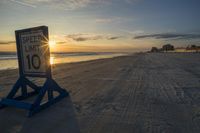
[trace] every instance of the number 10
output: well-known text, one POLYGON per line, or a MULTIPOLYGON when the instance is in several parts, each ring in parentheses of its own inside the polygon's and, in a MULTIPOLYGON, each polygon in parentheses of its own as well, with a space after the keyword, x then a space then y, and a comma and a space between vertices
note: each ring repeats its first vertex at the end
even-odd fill
POLYGON ((39 56, 35 54, 31 56, 29 55, 26 56, 26 57, 28 61, 28 67, 30 70, 33 66, 34 69, 39 69, 41 64, 41 61, 39 56), (36 64, 36 62, 37 62, 37 63, 36 64))

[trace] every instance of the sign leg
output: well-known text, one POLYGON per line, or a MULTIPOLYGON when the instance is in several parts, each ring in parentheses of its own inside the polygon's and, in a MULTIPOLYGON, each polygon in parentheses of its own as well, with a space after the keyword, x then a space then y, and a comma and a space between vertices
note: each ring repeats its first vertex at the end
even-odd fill
POLYGON ((47 79, 44 85, 40 91, 40 92, 33 105, 31 110, 29 112, 28 116, 30 117, 41 110, 48 107, 64 98, 65 97, 69 95, 67 91, 58 86, 58 84, 52 79, 47 79), (42 104, 42 100, 44 97, 46 93, 48 95, 47 100, 48 98, 47 102, 43 103, 42 104), (53 96, 53 93, 54 91, 58 93, 60 95, 56 96, 53 96))

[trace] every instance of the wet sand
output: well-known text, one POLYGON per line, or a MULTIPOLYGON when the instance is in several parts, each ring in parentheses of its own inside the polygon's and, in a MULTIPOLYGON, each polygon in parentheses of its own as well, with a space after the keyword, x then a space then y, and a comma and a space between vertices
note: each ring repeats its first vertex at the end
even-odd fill
MULTIPOLYGON (((82 133, 130 133, 134 132, 171 133, 200 133, 200 54, 196 53, 142 53, 129 56, 116 57, 111 59, 103 59, 77 63, 54 65, 53 72, 53 77, 61 86, 70 92, 71 99, 74 106, 76 117, 78 121, 78 125, 82 133)), ((26 119, 25 112, 11 107, 1 110, 0 111, 0 130, 8 132, 5 128, 9 128, 8 122, 13 120, 18 122, 20 118, 26 119), (4 113, 13 117, 10 118, 2 117, 4 113)), ((1 97, 6 94, 16 80, 18 75, 17 70, 8 70, 4 71, 0 71, 0 79, 1 97)), ((53 110, 58 111, 59 106, 63 111, 65 107, 58 104, 57 106, 49 108, 34 116, 35 117, 43 117, 44 121, 48 121, 50 117, 44 117, 42 114, 54 112, 48 110, 53 110)), ((54 119, 58 122, 55 126, 55 131, 68 131, 63 129, 66 119, 61 120, 54 117, 52 120, 54 119), (62 124, 60 128, 56 126, 62 124)), ((18 124, 17 131, 13 128, 12 132, 20 132, 22 128, 18 124)), ((63 113, 58 113, 59 117, 62 117, 63 113)), ((70 126, 66 122, 66 126, 70 126)), ((50 125, 53 126, 54 122, 50 125)))

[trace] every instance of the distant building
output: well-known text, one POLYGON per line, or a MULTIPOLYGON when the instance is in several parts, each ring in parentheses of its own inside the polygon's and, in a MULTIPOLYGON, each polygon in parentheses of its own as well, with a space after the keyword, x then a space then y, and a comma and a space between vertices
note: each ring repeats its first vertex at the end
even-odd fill
POLYGON ((175 50, 175 52, 186 52, 186 48, 184 47, 177 47, 173 50, 175 50))
POLYGON ((186 51, 189 52, 200 52, 200 46, 192 45, 187 47, 186 46, 186 51))
POLYGON ((170 44, 165 44, 167 45, 163 45, 162 48, 163 51, 173 51, 174 50, 174 46, 170 44))

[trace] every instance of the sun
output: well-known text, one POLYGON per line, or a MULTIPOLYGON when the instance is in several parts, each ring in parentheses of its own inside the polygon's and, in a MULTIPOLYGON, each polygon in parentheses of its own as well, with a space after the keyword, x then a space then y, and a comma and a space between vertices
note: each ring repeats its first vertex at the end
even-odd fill
POLYGON ((56 41, 54 40, 49 40, 49 45, 50 49, 53 48, 55 48, 56 45, 56 41))

